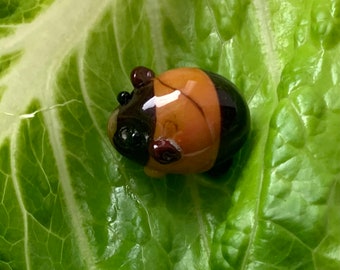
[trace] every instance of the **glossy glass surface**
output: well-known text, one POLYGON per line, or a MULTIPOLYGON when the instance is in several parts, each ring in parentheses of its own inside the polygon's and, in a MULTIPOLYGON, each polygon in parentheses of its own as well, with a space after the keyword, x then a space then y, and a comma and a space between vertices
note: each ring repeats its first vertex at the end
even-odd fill
POLYGON ((131 93, 121 92, 117 98, 120 105, 112 115, 109 122, 109 136, 114 146, 121 154, 146 166, 147 171, 163 173, 191 173, 202 172, 216 168, 220 169, 239 150, 246 138, 249 131, 249 111, 246 104, 234 85, 221 76, 195 68, 181 68, 168 71, 156 77, 152 71, 144 67, 137 67, 131 73, 131 82, 135 88, 131 93))

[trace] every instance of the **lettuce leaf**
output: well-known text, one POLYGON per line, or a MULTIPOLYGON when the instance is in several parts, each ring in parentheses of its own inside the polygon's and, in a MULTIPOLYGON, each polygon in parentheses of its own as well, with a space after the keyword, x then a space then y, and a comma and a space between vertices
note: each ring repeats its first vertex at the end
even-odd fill
POLYGON ((14 0, 0 3, 0 269, 340 269, 340 77, 340 1, 332 0, 303 2, 295 0, 188 1, 114 0, 95 1, 87 0, 60 1, 14 0), (235 158, 231 168, 216 180, 206 175, 171 175, 157 180, 148 178, 141 167, 122 157, 111 147, 106 135, 107 119, 117 105, 116 94, 123 90, 130 91, 129 71, 137 65, 149 66, 157 73, 180 66, 196 66, 224 75, 237 85, 249 104, 252 122, 252 130, 248 141, 235 158))

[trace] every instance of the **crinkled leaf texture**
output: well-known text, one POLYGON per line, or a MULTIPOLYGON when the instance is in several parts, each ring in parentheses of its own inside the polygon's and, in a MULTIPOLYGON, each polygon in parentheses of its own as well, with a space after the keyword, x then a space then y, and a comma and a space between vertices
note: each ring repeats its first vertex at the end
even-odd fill
POLYGON ((340 0, 309 1, 287 0, 196 1, 68 0, 16 0, 0 1, 0 269, 327 269, 340 269, 340 6, 340 0), (226 76, 237 85, 249 104, 252 122, 252 130, 248 141, 235 158, 230 170, 216 180, 204 175, 171 175, 159 180, 150 179, 144 175, 142 168, 117 154, 106 137, 106 124, 111 111, 117 106, 116 95, 121 90, 131 90, 129 71, 138 64, 148 66, 158 73, 178 66, 197 66, 226 76))

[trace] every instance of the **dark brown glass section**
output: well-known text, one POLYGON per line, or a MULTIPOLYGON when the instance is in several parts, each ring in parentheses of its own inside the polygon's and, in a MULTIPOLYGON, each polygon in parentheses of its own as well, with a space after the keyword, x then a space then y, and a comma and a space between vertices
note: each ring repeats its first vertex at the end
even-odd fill
POLYGON ((248 136, 250 129, 250 117, 248 105, 238 91, 235 85, 225 78, 217 74, 205 71, 208 75, 214 84, 217 92, 220 105, 221 119, 221 129, 219 150, 216 161, 211 171, 223 171, 224 168, 227 169, 234 154, 242 147, 248 136))
POLYGON ((149 106, 145 107, 144 104, 154 97, 154 90, 153 81, 150 81, 149 83, 133 90, 127 103, 123 102, 119 109, 117 117, 117 128, 113 138, 113 143, 118 152, 126 157, 139 163, 145 165, 149 158, 149 153, 148 151, 150 142, 154 134, 156 117, 155 110, 155 106, 149 106))

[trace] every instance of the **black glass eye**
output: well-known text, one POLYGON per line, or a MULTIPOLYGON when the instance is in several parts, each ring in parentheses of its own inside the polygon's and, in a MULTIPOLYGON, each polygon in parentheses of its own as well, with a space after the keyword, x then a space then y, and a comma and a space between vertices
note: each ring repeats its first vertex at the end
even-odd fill
POLYGON ((123 127, 116 133, 114 138, 119 145, 122 148, 134 150, 134 149, 143 147, 147 144, 148 136, 136 129, 132 127, 128 127, 126 126, 124 127, 123 127))
POLYGON ((137 123, 134 125, 125 125, 120 127, 116 132, 113 137, 113 143, 115 147, 121 154, 138 162, 142 164, 145 164, 148 158, 148 150, 147 152, 148 147, 149 135, 145 129, 146 128, 139 127, 137 123))
POLYGON ((125 105, 131 100, 132 96, 132 94, 130 94, 130 93, 126 91, 123 91, 119 93, 117 97, 117 99, 120 105, 125 105))
POLYGON ((141 66, 140 66, 133 69, 130 75, 130 78, 131 82, 135 88, 139 88, 146 85, 147 84, 155 77, 155 75, 153 71, 145 67, 141 66))

